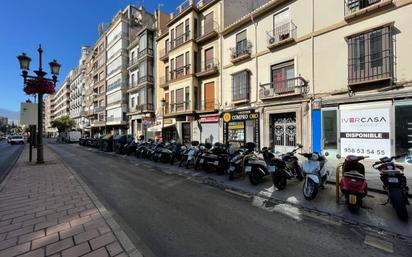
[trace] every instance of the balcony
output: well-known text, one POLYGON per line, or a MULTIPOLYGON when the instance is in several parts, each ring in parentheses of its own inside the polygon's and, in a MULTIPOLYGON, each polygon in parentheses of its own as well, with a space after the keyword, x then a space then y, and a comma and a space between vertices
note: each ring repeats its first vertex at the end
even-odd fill
POLYGON ((169 22, 171 21, 190 8, 193 4, 194 0, 186 0, 175 9, 177 10, 171 13, 171 18, 169 22))
POLYGON ((134 57, 132 58, 131 58, 129 62, 129 66, 128 68, 129 70, 133 68, 137 68, 139 66, 136 64, 140 63, 138 61, 138 57, 134 57))
POLYGON ((170 80, 168 76, 163 76, 159 78, 159 87, 162 88, 168 88, 169 84, 169 80, 170 80))
POLYGON ((217 22, 215 21, 211 21, 204 24, 203 25, 199 34, 196 39, 197 44, 198 43, 202 43, 207 42, 212 39, 216 38, 219 34, 219 26, 217 22))
POLYGON ((188 112, 190 109, 190 101, 183 101, 185 102, 174 103, 170 104, 170 112, 168 113, 179 113, 188 112))
POLYGON ((91 121, 91 126, 95 127, 104 126, 105 126, 106 123, 105 120, 93 120, 95 121, 91 121))
POLYGON ((218 110, 219 108, 219 103, 218 99, 203 99, 205 100, 201 101, 200 106, 199 106, 196 108, 198 112, 213 112, 218 110))
POLYGON ((139 77, 138 80, 132 81, 129 84, 129 88, 128 92, 133 91, 130 89, 137 89, 145 85, 146 83, 153 84, 154 79, 152 75, 147 75, 145 76, 139 77))
POLYGON ((118 117, 110 116, 111 117, 107 117, 107 123, 115 123, 117 124, 122 123, 126 123, 126 122, 122 117, 118 117))
POLYGON ((219 64, 217 59, 213 59, 212 61, 207 61, 206 63, 202 62, 202 67, 201 65, 200 71, 195 74, 197 78, 204 77, 214 75, 218 73, 219 71, 219 64))
POLYGON ((115 81, 114 83, 107 85, 107 92, 111 91, 112 90, 116 89, 120 87, 126 87, 124 86, 128 85, 120 80, 115 81))
POLYGON ((168 61, 170 49, 169 50, 170 45, 167 46, 169 47, 161 49, 159 52, 159 58, 160 60, 165 62, 168 61))
POLYGON ((366 14, 385 7, 393 4, 393 0, 345 0, 344 3, 344 18, 345 20, 349 20, 366 14))
POLYGON ((252 45, 250 41, 249 40, 245 40, 237 44, 237 46, 230 49, 231 51, 231 61, 233 64, 238 63, 245 60, 250 58, 251 56, 251 51, 252 45))
POLYGON ((273 30, 267 32, 268 38, 267 47, 271 50, 272 50, 281 45, 296 41, 296 34, 297 28, 295 24, 291 21, 289 22, 274 28, 273 30))
POLYGON ((148 104, 144 104, 136 105, 133 109, 134 111, 142 113, 151 112, 155 111, 154 110, 154 105, 150 103, 146 103, 148 104))
POLYGON ((176 80, 187 77, 188 76, 192 74, 190 67, 190 64, 187 65, 183 66, 182 66, 170 72, 170 83, 175 81, 176 80))
POLYGON ((196 5, 198 9, 200 9, 206 6, 210 3, 216 0, 198 0, 197 4, 196 5))
POLYGON ((191 40, 192 38, 192 36, 191 31, 186 31, 185 33, 177 37, 173 40, 170 43, 170 51, 177 48, 187 42, 191 40))
POLYGON ((99 106, 94 108, 94 112, 97 113, 105 111, 105 106, 99 106))
POLYGON ((153 49, 147 48, 144 49, 138 52, 138 57, 139 59, 147 55, 148 56, 153 57, 153 49))
POLYGON ((259 91, 260 99, 263 100, 275 98, 280 97, 299 95, 306 94, 308 89, 308 82, 303 78, 299 76, 299 77, 292 78, 284 80, 277 81, 260 85, 261 89, 259 91))

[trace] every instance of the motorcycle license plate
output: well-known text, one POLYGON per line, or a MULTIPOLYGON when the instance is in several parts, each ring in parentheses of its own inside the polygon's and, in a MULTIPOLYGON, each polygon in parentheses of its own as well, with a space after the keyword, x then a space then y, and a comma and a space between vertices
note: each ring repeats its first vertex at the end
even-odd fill
POLYGON ((391 183, 398 183, 399 182, 397 177, 388 177, 388 182, 391 183))
POLYGON ((237 168, 234 166, 230 166, 229 170, 232 171, 233 171, 237 168))
POLYGON ((202 164, 204 163, 204 159, 200 159, 199 163, 202 164))
POLYGON ((251 172, 252 168, 251 166, 245 166, 245 172, 251 172))
POLYGON ((214 166, 218 166, 219 165, 219 161, 214 161, 213 165, 214 163, 214 166))
POLYGON ((356 204, 357 200, 357 199, 356 195, 354 195, 350 194, 349 197, 349 204, 356 204))
POLYGON ((189 161, 193 159, 193 156, 189 156, 188 159, 189 161))
POLYGON ((268 171, 271 172, 275 172, 276 170, 276 166, 272 165, 269 165, 268 167, 268 171))

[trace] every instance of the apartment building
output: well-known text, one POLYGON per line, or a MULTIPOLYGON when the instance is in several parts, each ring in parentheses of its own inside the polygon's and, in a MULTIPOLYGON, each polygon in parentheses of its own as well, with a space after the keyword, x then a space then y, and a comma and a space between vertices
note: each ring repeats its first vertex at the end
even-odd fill
POLYGON ((155 24, 155 16, 147 12, 143 7, 133 9, 132 17, 129 27, 129 35, 130 43, 127 49, 129 53, 128 75, 129 79, 128 97, 129 111, 127 114, 129 118, 129 133, 136 137, 143 135, 147 136, 147 128, 153 125, 155 116, 155 101, 154 71, 154 61, 155 33, 156 29, 155 24))
POLYGON ((84 45, 81 49, 81 53, 79 61, 79 65, 73 69, 70 86, 70 116, 75 122, 75 129, 80 131, 84 130, 85 117, 84 112, 84 106, 85 84, 85 69, 86 59, 88 52, 88 47, 84 45))
POLYGON ((298 143, 303 143, 305 150, 328 151, 333 156, 337 153, 346 154, 365 154, 375 158, 411 149, 408 127, 411 123, 409 115, 411 108, 410 100, 412 75, 406 71, 410 66, 411 54, 407 47, 412 33, 407 21, 412 9, 411 1, 379 0, 338 0, 321 2, 313 1, 240 1, 226 0, 224 8, 224 28, 221 34, 223 38, 222 79, 226 87, 223 91, 223 141, 241 145, 248 141, 254 141, 261 147, 266 146, 282 152, 290 150, 298 143), (239 10, 234 14, 233 9, 239 10))
POLYGON ((44 125, 43 127, 44 133, 46 136, 50 136, 54 135, 57 131, 57 129, 56 128, 52 128, 52 121, 54 120, 51 118, 55 116, 53 115, 54 109, 54 94, 52 95, 48 95, 44 98, 43 103, 44 101, 44 125))
POLYGON ((74 70, 70 70, 59 89, 55 92, 51 105, 53 106, 54 104, 54 109, 52 106, 52 120, 58 119, 59 118, 63 116, 69 116, 70 112, 70 88, 71 78, 74 70))
POLYGON ((127 70, 129 59, 128 53, 129 39, 129 32, 130 22, 134 14, 135 7, 129 5, 123 10, 118 12, 113 19, 106 32, 106 37, 107 47, 106 45, 107 66, 106 70, 107 72, 106 81, 107 85, 106 98, 106 131, 115 134, 124 134, 127 132, 128 124, 127 114, 128 110, 128 99, 127 95, 128 85, 128 70, 127 70))
POLYGON ((201 139, 211 141, 217 141, 219 137, 218 120, 220 89, 219 69, 220 49, 220 39, 219 34, 222 21, 222 1, 199 1, 187 0, 177 7, 176 11, 170 14, 170 19, 167 23, 167 34, 162 30, 157 39, 158 56, 156 63, 159 88, 163 89, 163 95, 160 101, 160 107, 163 99, 164 106, 162 112, 164 112, 164 140, 178 139, 185 143, 195 139, 201 139), (194 124, 194 120, 199 121, 194 124))

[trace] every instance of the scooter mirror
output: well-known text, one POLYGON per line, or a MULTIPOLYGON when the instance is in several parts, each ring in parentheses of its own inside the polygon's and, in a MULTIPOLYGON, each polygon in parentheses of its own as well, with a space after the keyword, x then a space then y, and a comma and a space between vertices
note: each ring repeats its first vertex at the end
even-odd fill
POLYGON ((337 159, 341 159, 341 155, 339 154, 337 154, 336 157, 337 159))
POLYGON ((325 154, 325 156, 329 156, 329 152, 325 152, 324 156, 325 154))
POLYGON ((296 145, 300 148, 303 148, 303 145, 302 144, 298 144, 296 145))

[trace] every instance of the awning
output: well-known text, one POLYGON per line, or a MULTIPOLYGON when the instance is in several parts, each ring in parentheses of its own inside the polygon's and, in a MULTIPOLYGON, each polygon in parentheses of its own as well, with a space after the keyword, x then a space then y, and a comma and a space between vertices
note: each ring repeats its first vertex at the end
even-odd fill
MULTIPOLYGON (((158 124, 160 125, 157 125, 147 128, 147 131, 152 132, 161 132, 162 128, 162 124, 158 124)), ((165 124, 164 128, 168 127, 176 125, 174 124, 176 123, 172 123, 170 124, 165 124)))

